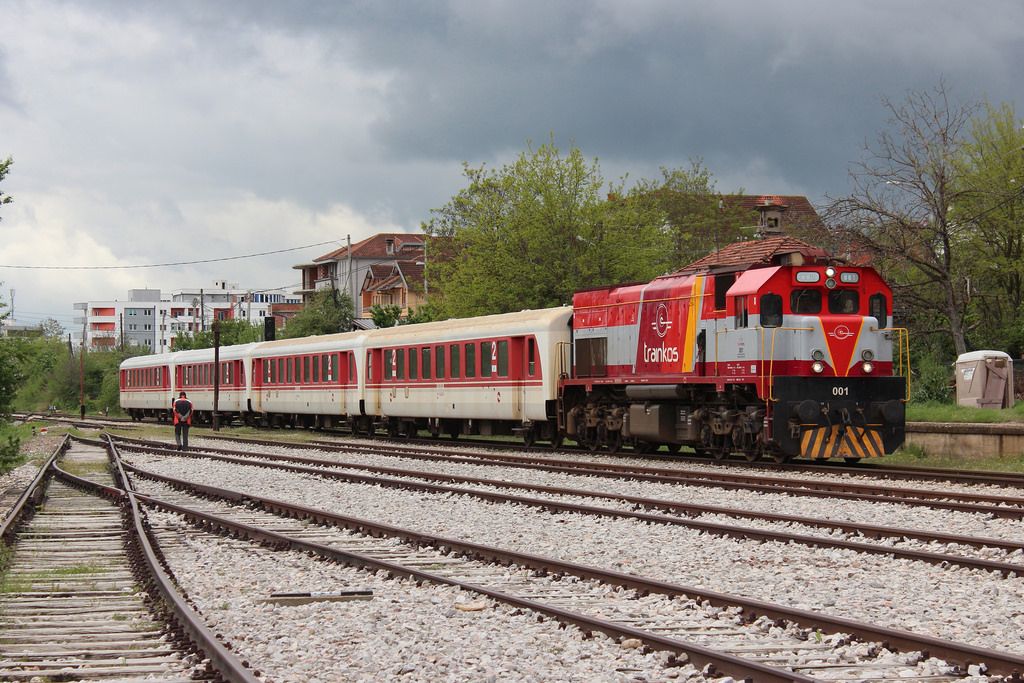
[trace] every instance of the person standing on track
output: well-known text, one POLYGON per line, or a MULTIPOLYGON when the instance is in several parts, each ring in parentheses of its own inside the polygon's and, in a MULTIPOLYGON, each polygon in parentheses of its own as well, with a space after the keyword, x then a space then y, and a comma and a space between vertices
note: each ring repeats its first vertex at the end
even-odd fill
POLYGON ((188 432, 191 424, 193 407, 192 402, 188 399, 185 391, 181 391, 177 400, 172 403, 172 410, 174 419, 175 433, 175 437, 178 451, 187 451, 188 447, 188 432))

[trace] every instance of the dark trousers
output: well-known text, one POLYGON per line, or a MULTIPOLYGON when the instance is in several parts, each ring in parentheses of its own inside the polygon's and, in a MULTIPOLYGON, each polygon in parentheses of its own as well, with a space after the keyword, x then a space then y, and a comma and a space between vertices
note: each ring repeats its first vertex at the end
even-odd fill
POLYGON ((175 438, 179 449, 188 449, 188 434, 190 426, 188 423, 182 422, 175 425, 175 438))

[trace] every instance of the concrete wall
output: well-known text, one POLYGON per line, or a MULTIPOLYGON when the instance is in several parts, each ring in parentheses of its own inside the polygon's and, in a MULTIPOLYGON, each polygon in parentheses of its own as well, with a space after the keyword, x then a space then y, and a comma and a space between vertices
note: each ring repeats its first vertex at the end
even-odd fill
POLYGON ((953 455, 966 458, 1000 456, 1013 456, 1024 454, 1024 424, 942 423, 908 423, 906 430, 906 444, 922 447, 928 453, 939 455, 953 455))

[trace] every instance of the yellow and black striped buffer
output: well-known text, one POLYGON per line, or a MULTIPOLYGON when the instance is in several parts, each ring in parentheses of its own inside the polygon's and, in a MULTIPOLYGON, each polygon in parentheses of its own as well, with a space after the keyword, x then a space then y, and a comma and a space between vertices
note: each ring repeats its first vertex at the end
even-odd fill
POLYGON ((878 430, 869 428, 833 425, 806 429, 801 436, 801 456, 816 459, 826 459, 834 457, 881 457, 884 453, 883 440, 878 430))

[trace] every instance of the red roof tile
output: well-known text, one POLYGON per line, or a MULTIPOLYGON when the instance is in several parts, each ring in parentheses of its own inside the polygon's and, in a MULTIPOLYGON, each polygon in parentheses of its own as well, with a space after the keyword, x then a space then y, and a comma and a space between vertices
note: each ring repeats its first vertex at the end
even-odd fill
POLYGON ((807 263, 827 259, 828 255, 823 249, 813 246, 793 237, 783 236, 773 236, 762 239, 735 242, 692 263, 678 270, 673 274, 682 274, 713 270, 737 270, 751 267, 778 264, 780 257, 789 254, 800 253, 807 263))
MULTIPOLYGON (((353 258, 366 258, 381 259, 408 258, 413 255, 422 254, 424 239, 423 234, 403 233, 379 233, 354 244, 351 249, 353 258), (387 250, 387 240, 393 241, 393 250, 390 254, 387 250)), ((330 260, 341 260, 348 257, 348 247, 346 246, 317 258, 313 262, 320 262, 330 260)))

